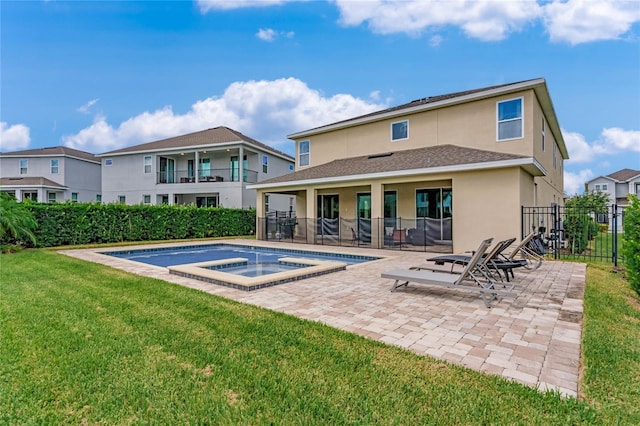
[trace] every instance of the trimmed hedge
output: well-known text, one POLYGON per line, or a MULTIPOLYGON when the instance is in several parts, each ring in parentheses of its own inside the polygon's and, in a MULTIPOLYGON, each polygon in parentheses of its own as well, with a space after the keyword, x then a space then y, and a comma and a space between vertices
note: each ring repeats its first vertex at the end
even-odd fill
POLYGON ((625 258, 626 275, 632 288, 640 295, 640 200, 634 195, 629 195, 629 206, 625 208, 623 224, 624 228, 623 251, 625 258))
POLYGON ((50 247, 54 246, 131 241, 145 241, 251 235, 255 233, 256 214, 254 210, 218 208, 199 208, 195 206, 176 206, 164 205, 154 206, 92 203, 58 203, 56 204, 32 204, 28 205, 39 225, 35 233, 37 247, 50 247))

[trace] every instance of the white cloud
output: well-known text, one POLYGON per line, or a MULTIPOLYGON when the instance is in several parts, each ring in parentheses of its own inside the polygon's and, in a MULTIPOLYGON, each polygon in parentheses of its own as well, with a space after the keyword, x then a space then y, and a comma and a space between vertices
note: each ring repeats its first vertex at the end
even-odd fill
POLYGON ((186 114, 175 114, 170 106, 151 112, 144 112, 115 126, 108 123, 107 118, 101 115, 97 116, 92 125, 73 135, 63 136, 63 143, 67 146, 98 153, 218 126, 227 126, 274 147, 288 152, 291 144, 286 138, 287 134, 383 109, 386 105, 368 102, 348 94, 337 94, 328 98, 310 88, 303 82, 294 78, 288 78, 269 81, 259 81, 237 82, 230 85, 221 97, 211 97, 195 102, 186 114))
POLYGON ((99 101, 99 98, 97 98, 87 102, 86 104, 78 108, 77 111, 82 113, 87 114, 90 112, 90 108, 94 105, 99 101))
POLYGON ((601 145, 598 146, 598 151, 603 152, 612 152, 627 151, 640 152, 640 131, 629 131, 618 128, 607 128, 602 131, 602 140, 601 145))
POLYGON ((582 192, 584 188, 584 184, 588 181, 592 179, 594 175, 590 169, 585 169, 575 173, 569 172, 565 170, 564 175, 564 190, 565 194, 570 195, 574 195, 582 192))
POLYGON ((256 33, 256 37, 264 41, 270 42, 274 41, 275 38, 277 34, 273 29, 261 29, 256 33))
POLYGON ((18 150, 27 148, 30 142, 30 128, 22 124, 17 124, 9 126, 7 122, 0 122, 0 151, 4 152, 18 150))
POLYGON ((603 155, 612 155, 627 151, 632 152, 640 152, 640 131, 634 130, 626 130, 618 128, 606 128, 602 130, 600 138, 591 143, 587 142, 583 135, 573 132, 569 132, 563 129, 562 132, 569 154, 569 158, 568 163, 584 163, 592 161, 597 157, 601 159, 603 155))
POLYGON ((444 39, 442 36, 438 35, 433 35, 429 40, 429 45, 432 47, 436 47, 440 46, 444 39))
POLYGON ((568 42, 573 45, 581 43, 603 40, 617 39, 629 31, 634 23, 640 22, 640 7, 636 0, 576 0, 560 1, 556 0, 544 6, 544 21, 550 36, 551 41, 568 42))
POLYGON ((263 7, 279 5, 293 0, 196 0, 196 1, 202 14, 214 10, 225 10, 249 7, 263 7))
POLYGON ((347 26, 357 26, 366 23, 373 32, 382 34, 403 33, 417 35, 426 30, 432 30, 451 25, 460 27, 470 37, 488 41, 504 39, 510 33, 522 29, 527 23, 541 15, 542 10, 536 2, 526 1, 499 2, 494 0, 463 0, 441 1, 410 0, 400 2, 385 0, 374 0, 358 2, 350 0, 336 0, 335 2, 340 11, 340 23, 347 26))
MULTIPOLYGON (((346 26, 357 26, 366 24, 373 32, 383 34, 402 33, 417 36, 426 31, 435 31, 445 26, 460 27, 468 37, 489 41, 503 40, 513 33, 540 22, 545 26, 551 41, 575 44, 604 40, 618 39, 629 33, 633 25, 640 22, 640 10, 637 0, 536 0, 507 1, 489 0, 407 0, 403 1, 389 0, 333 0, 340 13, 339 23, 346 26)), ((201 12, 206 13, 212 10, 223 10, 252 7, 263 7, 279 5, 296 0, 196 0, 201 12)), ((437 44, 443 40, 436 37, 429 41, 437 44)))

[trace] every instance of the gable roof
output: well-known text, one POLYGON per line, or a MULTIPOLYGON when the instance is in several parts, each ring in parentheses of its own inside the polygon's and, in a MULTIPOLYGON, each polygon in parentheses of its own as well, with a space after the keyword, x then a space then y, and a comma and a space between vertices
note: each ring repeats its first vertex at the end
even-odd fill
POLYGON ((93 154, 83 151, 63 146, 57 146, 55 147, 51 147, 39 148, 17 151, 0 153, 0 157, 47 157, 64 156, 100 163, 100 160, 93 154))
POLYGON ((318 134, 354 126, 420 112, 488 98, 526 90, 534 90, 546 118, 548 127, 552 132, 564 159, 569 159, 568 153, 548 90, 545 79, 540 78, 469 90, 422 98, 397 106, 333 123, 287 135, 289 139, 297 140, 318 134))
POLYGON ((43 177, 2 177, 0 180, 0 186, 18 186, 25 187, 23 186, 38 187, 50 187, 64 189, 68 187, 43 177))
POLYGON ((623 169, 616 172, 612 173, 608 175, 607 176, 619 182, 626 182, 640 175, 640 171, 639 170, 629 169, 623 169))
POLYGON ((237 131, 224 126, 217 127, 174 137, 132 146, 99 154, 98 157, 136 153, 171 150, 172 149, 183 149, 217 145, 223 145, 241 142, 249 143, 255 147, 282 157, 293 162, 294 158, 285 153, 247 136, 237 131))
POLYGON ((476 169, 520 166, 525 168, 531 173, 538 176, 546 174, 546 170, 536 161, 532 157, 488 151, 452 145, 440 145, 435 146, 340 159, 263 181, 258 184, 247 186, 251 189, 255 189, 321 182, 369 179, 376 177, 396 176, 459 171, 476 169))
POLYGON ((588 181, 587 180, 587 184, 588 184, 602 178, 607 179, 614 181, 618 183, 622 183, 627 182, 640 175, 640 171, 626 168, 607 175, 602 175, 588 181))

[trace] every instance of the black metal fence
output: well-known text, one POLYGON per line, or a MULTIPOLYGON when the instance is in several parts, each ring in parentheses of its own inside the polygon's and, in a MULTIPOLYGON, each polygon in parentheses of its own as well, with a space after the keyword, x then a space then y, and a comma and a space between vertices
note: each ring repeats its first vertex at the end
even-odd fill
POLYGON ((372 219, 352 219, 338 218, 334 219, 306 218, 297 217, 289 212, 277 212, 258 219, 258 236, 262 239, 272 241, 283 241, 307 244, 364 247, 369 248, 452 253, 451 218, 439 219, 422 218, 412 219, 403 218, 385 219, 380 218, 372 219))
POLYGON ((548 207, 522 207, 522 238, 532 232, 539 233, 548 255, 556 259, 591 260, 609 261, 617 266, 619 261, 623 261, 621 250, 624 233, 621 209, 615 204, 604 208, 598 207, 570 207, 555 205, 548 207))

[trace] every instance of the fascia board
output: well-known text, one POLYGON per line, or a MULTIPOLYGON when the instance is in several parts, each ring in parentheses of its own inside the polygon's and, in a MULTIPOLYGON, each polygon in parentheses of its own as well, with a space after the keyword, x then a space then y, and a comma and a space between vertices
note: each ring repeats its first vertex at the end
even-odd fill
POLYGON ((273 183, 271 184, 259 184, 247 185, 247 189, 266 189, 293 186, 308 186, 327 183, 338 183, 377 179, 404 177, 416 175, 447 173, 513 167, 529 167, 536 171, 542 176, 546 176, 548 171, 536 160, 532 158, 525 158, 523 159, 506 160, 490 162, 470 164, 406 170, 366 174, 347 176, 343 176, 273 183))

